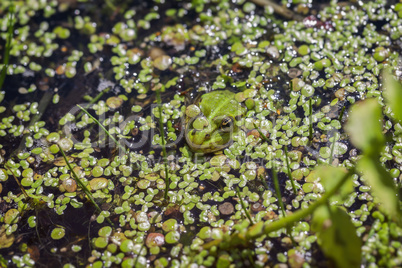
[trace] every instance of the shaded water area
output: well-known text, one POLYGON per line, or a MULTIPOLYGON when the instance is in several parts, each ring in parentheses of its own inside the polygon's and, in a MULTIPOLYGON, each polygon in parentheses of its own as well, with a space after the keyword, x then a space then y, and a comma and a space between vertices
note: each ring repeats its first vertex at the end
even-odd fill
POLYGON ((401 129, 398 110, 384 96, 383 70, 388 70, 397 82, 402 76, 402 3, 395 1, 225 1, 204 0, 190 1, 84 1, 20 1, 0 2, 0 66, 6 76, 0 94, 0 267, 203 267, 397 267, 402 264, 400 212, 401 129), (206 103, 203 99, 214 100, 222 90, 230 90, 221 99, 206 103), (358 102, 366 110, 351 112, 358 102))

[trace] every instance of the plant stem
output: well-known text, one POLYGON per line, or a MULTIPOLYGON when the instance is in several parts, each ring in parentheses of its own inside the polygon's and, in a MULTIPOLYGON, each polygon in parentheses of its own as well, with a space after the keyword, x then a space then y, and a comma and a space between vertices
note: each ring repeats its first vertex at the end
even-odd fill
POLYGON ((269 0, 250 0, 253 2, 258 5, 263 6, 269 6, 273 9, 275 13, 287 19, 290 19, 298 21, 302 21, 303 19, 303 17, 297 14, 296 14, 284 6, 282 6, 273 2, 269 0))
POLYGON ((160 94, 160 90, 159 88, 156 92, 156 96, 158 105, 159 117, 159 127, 162 144, 163 158, 165 170, 165 188, 164 199, 167 200, 167 196, 170 183, 168 170, 167 161, 167 153, 165 144, 166 144, 164 135, 164 131, 162 115, 162 107, 160 94))
POLYGON ((207 249, 214 246, 217 246, 223 249, 233 248, 239 245, 244 245, 249 241, 254 240, 264 235, 269 235, 270 233, 286 227, 296 222, 301 220, 311 214, 320 206, 326 203, 342 186, 353 173, 355 173, 355 169, 351 169, 348 173, 346 173, 332 189, 325 193, 322 197, 312 204, 307 208, 299 210, 280 219, 276 221, 268 223, 265 223, 262 221, 248 228, 245 233, 235 233, 231 235, 230 240, 224 243, 221 239, 212 241, 206 244, 203 248, 207 249))
POLYGON ((123 150, 124 153, 127 154, 127 152, 125 148, 115 139, 101 123, 94 117, 84 108, 81 106, 77 104, 77 106, 89 116, 103 131, 107 134, 109 138, 113 140, 118 147, 123 150))
MULTIPOLYGON (((97 96, 96 96, 92 99, 91 100, 87 106, 84 108, 86 109, 92 104, 97 102, 102 96, 110 90, 110 87, 103 89, 97 96)), ((82 115, 83 111, 81 111, 76 117, 76 119, 79 119, 82 115)))
MULTIPOLYGON (((315 202, 311 204, 308 208, 299 210, 294 213, 287 216, 287 217, 271 223, 265 223, 263 231, 264 234, 268 234, 274 231, 278 230, 304 218, 313 213, 315 209, 324 204, 339 190, 349 177, 353 174, 355 170, 353 169, 346 173, 343 177, 331 190, 327 192, 319 199, 315 202)), ((253 239, 259 237, 254 235, 249 238, 253 239)))
MULTIPOLYGON (((92 203, 98 211, 100 214, 102 211, 95 201, 90 191, 83 183, 78 177, 77 175, 71 166, 64 151, 59 144, 57 144, 68 167, 71 172, 72 172, 74 180, 77 182, 88 198, 92 203)), ((112 222, 111 222, 109 218, 106 218, 107 221, 113 226, 114 226, 112 222)))
POLYGON ((278 199, 278 202, 280 206, 283 216, 284 217, 286 217, 286 213, 284 205, 282 199, 279 184, 278 178, 276 170, 276 168, 273 163, 272 171, 273 175, 273 179, 275 191, 278 199))
POLYGON ((30 198, 27 193, 23 186, 22 186, 20 182, 16 177, 13 171, 6 166, 3 166, 11 173, 19 187, 23 193, 26 199, 29 200, 30 198))
POLYGON ((254 222, 251 217, 241 197, 239 187, 237 186, 236 188, 236 192, 238 197, 243 210, 249 220, 251 224, 254 224, 254 222))
POLYGON ((333 161, 334 150, 337 138, 337 134, 339 133, 335 133, 333 137, 333 142, 331 148, 330 158, 329 163, 331 165, 333 161))
POLYGON ((288 175, 289 179, 290 179, 294 194, 297 194, 297 190, 295 185, 294 180, 291 173, 290 168, 288 157, 288 153, 286 145, 284 148, 285 153, 285 157, 287 166, 288 175))

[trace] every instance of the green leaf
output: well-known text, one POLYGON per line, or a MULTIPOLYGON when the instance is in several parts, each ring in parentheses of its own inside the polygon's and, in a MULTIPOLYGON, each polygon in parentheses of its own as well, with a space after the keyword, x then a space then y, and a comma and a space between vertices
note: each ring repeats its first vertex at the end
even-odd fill
POLYGON ((366 154, 374 155, 378 155, 384 143, 384 137, 382 131, 382 112, 381 108, 376 99, 370 99, 361 101, 352 106, 349 118, 345 128, 350 135, 351 141, 356 147, 360 149, 366 154))
POLYGON ((398 219, 399 211, 397 191, 391 176, 376 158, 371 158, 367 156, 363 156, 357 163, 357 169, 363 176, 367 185, 371 187, 372 192, 374 196, 378 198, 383 207, 387 214, 395 219, 398 219))
MULTIPOLYGON (((320 177, 320 181, 324 188, 326 192, 331 191, 339 182, 345 175, 348 172, 347 169, 341 167, 325 166, 321 166, 317 168, 317 175, 320 177)), ((334 204, 338 204, 342 203, 344 198, 346 198, 350 193, 354 191, 353 183, 350 177, 342 186, 337 194, 331 197, 330 200, 331 205, 334 204)))
POLYGON ((312 230, 317 233, 318 243, 326 256, 333 261, 335 267, 360 267, 361 259, 361 250, 362 242, 356 233, 356 229, 350 218, 345 211, 338 207, 320 206, 314 213, 312 221, 312 230))
POLYGON ((400 105, 402 102, 402 85, 399 81, 395 79, 389 71, 385 71, 383 72, 384 90, 384 94, 386 101, 386 102, 390 107, 394 114, 394 118, 399 121, 402 121, 402 105, 400 105))

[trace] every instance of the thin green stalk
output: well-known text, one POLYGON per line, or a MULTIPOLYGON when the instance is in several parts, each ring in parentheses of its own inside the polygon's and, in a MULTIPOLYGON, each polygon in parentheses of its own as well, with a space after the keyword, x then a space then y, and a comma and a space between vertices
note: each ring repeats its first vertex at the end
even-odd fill
POLYGON ((309 102, 309 141, 310 145, 312 143, 313 135, 312 118, 312 100, 310 97, 309 102))
POLYGON ((113 1, 109 0, 105 0, 106 5, 112 10, 114 11, 118 8, 113 4, 113 1))
POLYGON ((286 163, 287 167, 288 176, 290 179, 294 194, 297 194, 297 190, 290 170, 290 166, 288 158, 288 153, 286 145, 284 148, 285 154, 286 163))
POLYGON ((118 147, 123 150, 124 153, 127 153, 126 149, 115 139, 101 123, 89 113, 86 109, 81 106, 77 104, 78 107, 83 111, 101 128, 107 134, 109 138, 113 140, 118 147))
POLYGON ((341 122, 343 118, 344 112, 346 107, 344 105, 341 110, 341 112, 339 116, 338 121, 341 122))
MULTIPOLYGON (((92 99, 91 100, 87 106, 84 108, 86 109, 92 104, 97 102, 105 93, 109 92, 109 91, 111 87, 109 87, 103 90, 96 96, 92 99)), ((82 115, 83 111, 81 111, 76 117, 76 119, 79 119, 82 115)))
MULTIPOLYGON (((274 222, 266 224, 263 229, 263 233, 266 234, 276 231, 302 219, 313 213, 318 207, 326 203, 329 199, 331 197, 338 191, 347 180, 356 170, 352 169, 342 177, 342 178, 331 190, 327 192, 319 199, 315 202, 311 204, 308 208, 299 210, 291 214, 286 217, 274 222)), ((253 234, 249 236, 250 239, 254 239, 260 236, 261 234, 257 235, 253 234)))
POLYGON ((261 131, 258 126, 254 123, 254 126, 258 132, 259 132, 260 136, 264 141, 269 142, 269 140, 261 131))
POLYGON ((11 47, 11 43, 13 36, 14 27, 15 21, 15 7, 13 3, 11 3, 8 14, 9 16, 9 20, 7 36, 6 44, 4 54, 4 61, 3 63, 4 65, 1 71, 0 78, 0 88, 1 90, 6 76, 9 63, 9 58, 11 47))
POLYGON ((283 203, 279 186, 279 183, 275 166, 273 165, 272 169, 273 177, 274 186, 275 190, 281 210, 283 214, 283 217, 286 217, 286 213, 285 208, 283 203))
POLYGON ((238 197, 243 210, 249 220, 251 224, 254 224, 254 222, 251 217, 251 216, 247 210, 247 209, 241 197, 239 188, 238 185, 236 188, 236 192, 238 197))
MULTIPOLYGON (((74 179, 84 192, 87 196, 88 198, 95 207, 98 212, 101 213, 102 211, 95 201, 90 191, 83 183, 79 178, 71 166, 67 158, 63 149, 62 149, 59 144, 58 146, 67 165, 70 171, 72 172, 73 176, 74 179)), ((109 218, 106 218, 107 221, 113 226, 114 226, 112 222, 111 222, 109 218)))
POLYGON ((212 241, 204 246, 205 249, 211 248, 213 246, 217 246, 223 249, 235 247, 248 241, 256 239, 264 235, 268 235, 273 232, 291 225, 292 224, 305 218, 310 215, 320 206, 326 203, 343 185, 352 174, 355 173, 355 169, 351 169, 348 173, 345 174, 342 178, 332 189, 327 192, 319 199, 315 202, 311 204, 308 208, 301 209, 278 220, 273 222, 265 223, 262 221, 248 228, 244 237, 244 233, 235 233, 231 235, 231 239, 226 243, 222 243, 221 239, 212 241))
POLYGON ((260 176, 260 179, 267 191, 268 189, 269 191, 269 187, 264 178, 261 174, 260 176))
POLYGON ((284 18, 298 21, 302 21, 303 19, 303 17, 298 14, 295 13, 289 9, 285 6, 284 5, 280 5, 270 0, 251 0, 251 2, 253 2, 256 4, 265 7, 263 6, 268 6, 272 8, 275 13, 279 15, 284 17, 284 18))
POLYGON ((167 196, 170 183, 170 180, 168 170, 167 157, 167 153, 165 144, 166 144, 164 135, 164 131, 162 115, 162 107, 160 94, 160 90, 159 88, 156 92, 156 96, 158 105, 159 117, 159 127, 162 144, 163 158, 165 170, 165 188, 164 199, 167 200, 167 196))
POLYGON ((30 198, 27 193, 23 186, 22 186, 20 182, 16 177, 13 171, 6 166, 4 166, 12 175, 19 187, 23 193, 23 194, 28 201, 30 198))

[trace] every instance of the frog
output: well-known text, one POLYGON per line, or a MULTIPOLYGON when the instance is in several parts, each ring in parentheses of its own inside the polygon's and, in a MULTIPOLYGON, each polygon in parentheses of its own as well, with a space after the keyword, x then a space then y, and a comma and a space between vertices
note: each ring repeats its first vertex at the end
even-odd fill
POLYGON ((193 104, 186 107, 185 132, 185 136, 187 143, 192 151, 206 154, 221 151, 229 146, 233 143, 233 137, 239 130, 238 122, 245 114, 246 108, 239 103, 235 97, 237 94, 227 89, 225 90, 218 90, 205 93, 193 104))

